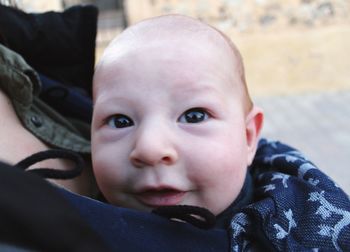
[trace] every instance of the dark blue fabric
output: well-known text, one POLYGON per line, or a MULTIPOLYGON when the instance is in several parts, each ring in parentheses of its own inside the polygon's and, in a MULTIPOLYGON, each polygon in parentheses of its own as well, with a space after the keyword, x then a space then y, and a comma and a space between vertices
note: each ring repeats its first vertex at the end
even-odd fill
POLYGON ((48 251, 52 252, 63 251, 85 252, 90 251, 101 251, 106 252, 110 251, 103 240, 99 236, 85 221, 75 207, 70 204, 57 192, 56 188, 42 178, 33 173, 25 172, 18 167, 0 162, 0 252, 29 251, 48 251))
POLYGON ((229 238, 227 230, 221 229, 202 230, 189 224, 172 221, 154 214, 138 211, 130 209, 120 208, 84 197, 76 195, 64 190, 60 190, 65 197, 81 212, 81 215, 114 251, 174 251, 188 252, 223 251, 229 251, 229 238))
POLYGON ((78 5, 68 8, 61 12, 48 11, 41 13, 26 13, 16 8, 2 5, 0 3, 0 32, 3 37, 3 42, 7 47, 21 55, 29 65, 39 72, 68 86, 78 87, 86 91, 89 97, 92 97, 92 83, 95 61, 95 44, 97 29, 98 10, 96 6, 90 5, 78 5))
POLYGON ((83 90, 79 89, 76 87, 63 84, 55 80, 49 78, 43 74, 39 74, 40 79, 42 86, 40 94, 40 98, 46 103, 63 115, 72 118, 79 119, 87 123, 91 123, 92 117, 92 111, 93 107, 91 98, 85 94, 83 90))
POLYGON ((253 203, 241 209, 239 213, 235 214, 231 222, 231 251, 245 251, 259 243, 278 251, 350 251, 350 203, 349 196, 311 162, 296 150, 279 142, 273 142, 264 139, 260 141, 257 153, 250 171, 255 175, 255 198, 253 203))

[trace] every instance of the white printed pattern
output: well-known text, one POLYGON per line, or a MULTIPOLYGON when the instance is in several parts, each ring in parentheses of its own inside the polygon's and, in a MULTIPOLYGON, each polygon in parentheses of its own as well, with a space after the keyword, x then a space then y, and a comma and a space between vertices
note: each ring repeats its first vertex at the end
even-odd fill
POLYGON ((350 224, 350 212, 336 207, 329 202, 324 196, 325 192, 324 191, 320 192, 313 192, 309 194, 310 198, 307 201, 318 202, 320 205, 315 214, 319 215, 325 220, 332 217, 332 214, 341 216, 340 220, 332 226, 321 224, 323 225, 318 225, 320 229, 318 233, 323 236, 331 237, 333 244, 337 250, 337 252, 341 250, 339 246, 338 241, 339 235, 343 228, 344 228, 350 224))
MULTIPOLYGON (((341 250, 337 241, 340 233, 343 228, 350 224, 350 212, 338 208, 334 206, 328 201, 324 198, 324 191, 320 192, 313 192, 309 194, 310 196, 309 201, 318 202, 322 205, 318 209, 315 214, 322 215, 320 216, 324 219, 331 217, 331 214, 337 214, 342 216, 342 219, 333 226, 319 225, 320 229, 318 233, 323 236, 327 236, 332 238, 333 245, 334 245, 337 251, 342 251, 341 250)), ((295 220, 293 218, 293 213, 291 209, 287 210, 289 211, 284 211, 285 216, 288 220, 289 224, 287 231, 283 229, 279 224, 273 224, 277 231, 276 238, 281 239, 285 238, 290 232, 292 228, 297 227, 295 220)), ((303 180, 305 175, 310 169, 318 169, 310 163, 305 163, 300 165, 298 169, 298 177, 303 180)), ((271 181, 278 179, 282 179, 282 183, 284 188, 288 188, 287 182, 289 175, 278 173, 274 173, 271 181)), ((274 159, 284 156, 287 162, 294 162, 298 159, 285 154, 273 155, 275 156, 270 157, 269 161, 272 165, 274 159)), ((318 179, 310 178, 306 181, 315 186, 320 182, 318 179)), ((274 184, 270 184, 264 187, 266 191, 277 189, 274 184)), ((315 250, 319 250, 316 247, 315 250)))
POLYGON ((290 234, 292 228, 298 227, 294 219, 293 218, 293 213, 291 209, 287 210, 289 211, 284 211, 284 214, 288 221, 288 230, 283 229, 279 224, 274 224, 274 228, 277 230, 276 237, 278 239, 283 239, 288 235, 290 234))
MULTIPOLYGON (((324 195, 324 191, 320 192, 310 192, 308 201, 314 202, 318 202, 320 206, 315 213, 316 215, 320 215, 322 219, 326 219, 330 218, 332 214, 336 214, 342 217, 340 220, 332 226, 322 224, 318 226, 319 230, 318 234, 322 236, 326 236, 331 238, 334 246, 338 252, 342 249, 339 247, 338 240, 340 233, 346 226, 350 225, 350 212, 336 207, 327 200, 324 195)), ((277 154, 263 159, 265 163, 272 165, 276 158, 284 157, 286 162, 291 162, 293 163, 298 160, 303 159, 304 163, 298 167, 298 178, 303 179, 307 172, 313 169, 318 169, 313 165, 298 151, 291 151, 284 154, 277 154)), ((287 211, 283 211, 285 217, 288 221, 288 229, 286 230, 277 223, 273 224, 276 230, 276 239, 285 239, 290 233, 293 228, 297 228, 297 222, 293 219, 293 210, 289 209, 287 211)), ((233 232, 233 239, 246 232, 245 226, 249 225, 248 216, 243 213, 238 213, 232 220, 231 225, 233 232)), ((275 172, 272 176, 271 181, 280 180, 284 188, 288 189, 288 182, 290 175, 275 172)), ((272 183, 267 185, 263 186, 265 192, 276 190, 276 184, 272 183)), ((311 185, 316 186, 320 183, 319 179, 314 178, 310 178, 306 181, 311 185)), ((232 251, 238 251, 238 245, 235 245, 232 251)), ((272 142, 270 142, 275 149, 278 146, 272 142)), ((313 248, 312 251, 319 251, 319 248, 313 248)), ((244 245, 249 242, 244 241, 244 245)))

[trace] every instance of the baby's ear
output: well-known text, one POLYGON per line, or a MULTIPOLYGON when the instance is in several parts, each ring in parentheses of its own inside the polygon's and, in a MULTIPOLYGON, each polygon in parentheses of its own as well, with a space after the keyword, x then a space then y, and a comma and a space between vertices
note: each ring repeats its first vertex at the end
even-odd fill
POLYGON ((262 109, 258 107, 254 106, 253 107, 246 117, 246 126, 247 150, 247 159, 248 165, 250 165, 255 155, 259 138, 263 124, 263 120, 264 118, 262 109))

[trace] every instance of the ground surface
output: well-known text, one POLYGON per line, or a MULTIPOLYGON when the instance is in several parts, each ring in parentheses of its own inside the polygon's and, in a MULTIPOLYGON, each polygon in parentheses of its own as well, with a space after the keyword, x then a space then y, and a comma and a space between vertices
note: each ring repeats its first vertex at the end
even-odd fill
POLYGON ((272 140, 279 140, 292 146, 300 150, 308 159, 312 161, 323 171, 332 178, 350 195, 350 105, 350 90, 343 90, 334 92, 319 92, 311 94, 283 95, 271 97, 261 97, 256 99, 256 104, 262 107, 265 112, 265 123, 262 135, 272 140))

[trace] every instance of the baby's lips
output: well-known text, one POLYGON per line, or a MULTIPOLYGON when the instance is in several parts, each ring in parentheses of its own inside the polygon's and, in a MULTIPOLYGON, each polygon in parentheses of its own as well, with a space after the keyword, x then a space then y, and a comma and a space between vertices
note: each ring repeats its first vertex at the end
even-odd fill
POLYGON ((144 204, 153 208, 164 206, 178 205, 182 202, 186 192, 175 189, 169 188, 159 188, 157 189, 149 189, 142 191, 136 195, 137 199, 144 204))

